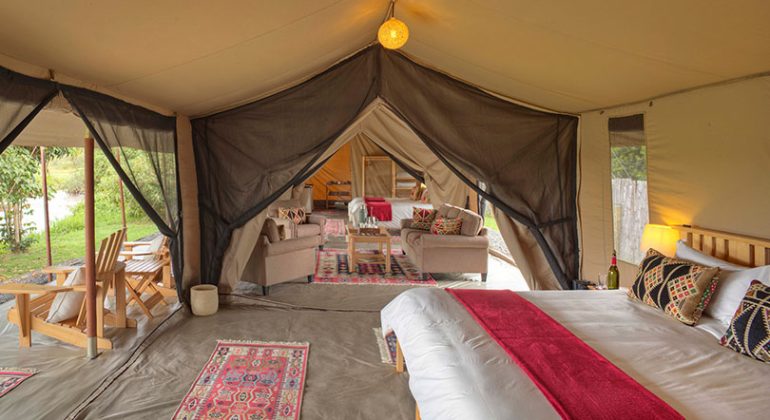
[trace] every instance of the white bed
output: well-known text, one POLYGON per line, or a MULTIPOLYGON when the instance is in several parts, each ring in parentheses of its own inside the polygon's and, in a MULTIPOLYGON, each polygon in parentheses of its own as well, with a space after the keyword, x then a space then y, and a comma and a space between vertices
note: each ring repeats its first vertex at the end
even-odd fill
MULTIPOLYGON (((379 221, 379 225, 388 229, 400 229, 400 221, 403 219, 412 219, 412 209, 415 207, 431 209, 434 207, 429 203, 424 203, 420 201, 411 200, 407 198, 386 198, 386 201, 390 202, 392 207, 392 219, 389 221, 379 221)), ((348 219, 352 222, 362 207, 365 207, 364 198, 357 197, 352 199, 348 206, 348 219)))
MULTIPOLYGON (((622 291, 524 292, 523 296, 543 310, 616 365, 687 418, 719 419, 734 418, 767 418, 770 408, 766 384, 770 374, 770 365, 749 358, 721 346, 713 335, 701 329, 687 326, 669 317, 661 311, 630 299, 622 291)), ((528 419, 559 418, 549 402, 504 351, 444 289, 419 288, 405 291, 385 307, 381 314, 383 331, 394 331, 400 343, 409 375, 409 385, 423 419, 528 419)))

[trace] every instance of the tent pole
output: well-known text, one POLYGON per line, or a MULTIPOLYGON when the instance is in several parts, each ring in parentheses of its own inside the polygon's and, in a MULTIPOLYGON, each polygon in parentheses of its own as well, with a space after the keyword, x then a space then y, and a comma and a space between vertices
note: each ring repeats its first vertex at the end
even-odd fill
MULTIPOLYGON (((52 258, 51 241, 50 230, 49 205, 47 179, 47 166, 46 159, 45 148, 43 145, 40 149, 41 171, 43 201, 44 215, 44 223, 45 233, 46 249, 47 265, 52 266, 52 258)), ((49 283, 52 279, 52 274, 48 275, 49 283)))
MULTIPOLYGON (((127 229, 125 202, 124 187, 122 179, 118 176, 119 182, 119 195, 121 212, 122 228, 127 229)), ((120 150, 116 155, 116 159, 119 165, 121 161, 120 154, 120 150)))
POLYGON ((85 191, 85 273, 86 295, 86 324, 87 346, 87 358, 92 359, 97 356, 96 327, 96 318, 95 249, 94 187, 94 140, 89 133, 84 140, 85 149, 84 156, 85 191))

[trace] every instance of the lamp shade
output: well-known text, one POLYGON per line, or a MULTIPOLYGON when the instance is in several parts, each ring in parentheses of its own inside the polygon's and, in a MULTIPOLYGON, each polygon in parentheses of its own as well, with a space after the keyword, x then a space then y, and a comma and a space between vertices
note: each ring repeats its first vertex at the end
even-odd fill
POLYGON ((402 47, 407 42, 409 35, 409 31, 407 25, 403 22, 393 17, 383 22, 378 31, 378 40, 382 46, 388 49, 397 49, 402 47))
POLYGON ((649 249, 652 248, 660 252, 665 255, 670 257, 674 256, 676 249, 676 243, 680 237, 678 231, 668 226, 653 224, 647 224, 644 229, 640 243, 640 249, 645 252, 649 249))

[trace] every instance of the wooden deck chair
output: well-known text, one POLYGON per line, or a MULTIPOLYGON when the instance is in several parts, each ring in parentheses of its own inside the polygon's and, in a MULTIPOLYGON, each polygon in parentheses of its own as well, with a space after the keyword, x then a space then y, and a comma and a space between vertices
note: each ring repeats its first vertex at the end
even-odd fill
MULTIPOLYGON (((50 274, 55 274, 57 285, 13 284, 0 284, 0 293, 14 294, 16 299, 16 307, 8 312, 9 321, 19 326, 20 347, 31 347, 31 332, 34 331, 83 348, 87 346, 86 323, 86 302, 84 298, 77 316, 61 322, 52 322, 46 321, 57 293, 85 292, 86 285, 63 286, 63 284, 68 274, 80 267, 67 267, 46 267, 43 271, 50 274), (29 295, 40 295, 33 298, 29 295)), ((112 287, 123 288, 124 264, 117 261, 119 252, 125 237, 125 229, 120 229, 103 240, 96 257, 97 331, 97 347, 101 349, 112 349, 112 342, 103 336, 105 323, 122 327, 137 325, 125 318, 125 301, 117 298, 117 314, 104 310, 104 303, 108 290, 112 287)))

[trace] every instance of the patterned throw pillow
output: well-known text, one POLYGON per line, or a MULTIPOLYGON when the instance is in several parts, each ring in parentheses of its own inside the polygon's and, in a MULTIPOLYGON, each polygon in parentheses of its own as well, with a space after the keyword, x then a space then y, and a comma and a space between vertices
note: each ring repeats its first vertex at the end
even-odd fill
POLYGON ((688 261, 669 258, 651 248, 641 263, 637 277, 632 287, 629 291, 629 296, 638 299, 651 306, 662 309, 669 315, 683 323, 693 325, 697 322, 712 296, 718 281, 715 276, 719 268, 704 267, 688 261))
POLYGON ((461 231, 462 223, 462 219, 458 217, 459 218, 450 218, 438 216, 435 219, 429 231, 433 234, 440 235, 459 235, 461 231))
POLYGON ((427 209, 423 208, 413 207, 413 219, 411 224, 411 228, 429 231, 437 213, 436 209, 427 209))
POLYGON ((302 207, 292 208, 286 208, 280 207, 278 210, 278 216, 279 218, 291 220, 295 225, 297 225, 305 223, 305 211, 302 207))
POLYGON ((761 281, 754 280, 747 291, 730 324, 729 328, 721 340, 721 344, 740 353, 770 364, 770 286, 764 285, 761 281))

